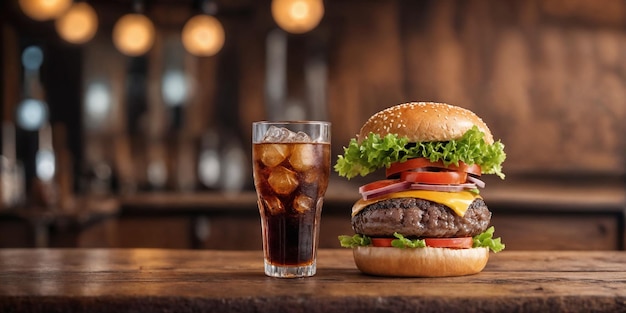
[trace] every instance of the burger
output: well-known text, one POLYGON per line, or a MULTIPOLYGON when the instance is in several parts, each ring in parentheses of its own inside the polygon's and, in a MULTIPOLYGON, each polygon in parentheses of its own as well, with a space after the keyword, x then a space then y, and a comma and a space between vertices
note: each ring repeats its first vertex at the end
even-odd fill
POLYGON ((490 225, 491 214, 479 191, 486 186, 481 175, 494 174, 503 179, 502 164, 506 157, 503 143, 494 140, 490 130, 480 117, 467 109, 443 103, 413 102, 396 105, 379 112, 370 117, 338 158, 334 168, 339 175, 349 179, 358 176, 366 176, 384 170, 384 177, 361 186, 358 190, 362 197, 352 206, 351 225, 356 234, 338 236, 342 247, 351 248, 357 268, 365 274, 385 276, 425 277, 460 276, 481 272, 487 263, 490 252, 499 252, 505 247, 500 238, 493 238, 494 227, 490 225))

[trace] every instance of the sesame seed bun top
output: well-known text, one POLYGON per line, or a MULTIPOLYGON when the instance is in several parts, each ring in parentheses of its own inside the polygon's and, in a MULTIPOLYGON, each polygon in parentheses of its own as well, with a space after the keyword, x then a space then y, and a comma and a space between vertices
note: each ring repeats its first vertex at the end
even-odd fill
POLYGON ((443 103, 425 102, 412 102, 393 106, 377 113, 370 117, 362 127, 358 136, 359 141, 367 137, 370 132, 377 134, 383 137, 390 133, 396 134, 400 137, 408 137, 410 142, 446 141, 459 138, 475 125, 485 134, 484 140, 488 144, 493 144, 493 137, 489 129, 482 119, 472 112, 463 108, 443 103))

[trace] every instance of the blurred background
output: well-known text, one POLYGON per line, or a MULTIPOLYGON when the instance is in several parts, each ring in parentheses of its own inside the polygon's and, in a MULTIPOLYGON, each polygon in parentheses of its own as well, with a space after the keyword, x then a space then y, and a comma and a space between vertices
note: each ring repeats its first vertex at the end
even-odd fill
MULTIPOLYGON (((479 114, 506 147, 505 180, 486 178, 487 186, 481 193, 494 214, 492 222, 509 249, 536 249, 621 250, 625 248, 626 198, 626 2, 619 0, 470 1, 354 0, 3 0, 0 5, 0 98, 1 104, 0 247, 156 247, 180 249, 261 249, 260 227, 251 171, 251 123, 256 120, 307 119, 332 121, 332 163, 370 115, 391 105, 411 101, 438 101, 459 105, 479 114)), ((359 185, 376 178, 345 180, 332 173, 323 213, 320 247, 338 248, 337 235, 351 233, 349 213, 359 185)))

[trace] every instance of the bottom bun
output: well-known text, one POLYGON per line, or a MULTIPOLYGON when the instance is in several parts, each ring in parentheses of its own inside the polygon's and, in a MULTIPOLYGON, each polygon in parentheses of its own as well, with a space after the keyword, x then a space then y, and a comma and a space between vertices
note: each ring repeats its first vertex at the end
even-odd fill
POLYGON ((486 265, 489 257, 489 248, 483 247, 479 248, 463 249, 434 248, 430 247, 410 249, 406 249, 387 247, 355 247, 353 251, 354 260, 358 269, 364 273, 372 275, 403 277, 435 277, 460 276, 480 273, 486 265))

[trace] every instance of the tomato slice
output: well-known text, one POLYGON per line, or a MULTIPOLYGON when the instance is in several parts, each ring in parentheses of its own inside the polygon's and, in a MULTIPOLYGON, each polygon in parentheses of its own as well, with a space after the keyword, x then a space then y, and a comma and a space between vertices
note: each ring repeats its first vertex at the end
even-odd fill
POLYGON ((386 169, 386 177, 390 177, 393 175, 406 171, 422 168, 429 167, 433 167, 446 169, 454 171, 458 171, 468 173, 477 176, 481 176, 481 168, 478 164, 469 165, 463 162, 459 162, 459 165, 452 164, 445 166, 442 161, 431 162, 428 158, 414 158, 408 160, 404 162, 397 162, 393 163, 390 167, 386 169))
POLYGON ((391 243, 395 238, 371 238, 372 245, 375 247, 390 247, 392 246, 391 243))
POLYGON ((467 173, 463 172, 452 171, 436 172, 413 172, 410 171, 406 172, 401 172, 401 180, 407 181, 415 183, 438 184, 462 184, 466 182, 467 178, 467 173))
POLYGON ((420 168, 431 167, 438 167, 436 163, 431 162, 425 158, 413 158, 408 160, 404 162, 396 162, 391 164, 389 168, 386 169, 386 177, 389 177, 395 174, 420 168))
MULTIPOLYGON (((456 238, 426 238, 424 239, 426 246, 438 248, 467 249, 474 247, 473 246, 473 237, 458 237, 456 238)), ((371 238, 372 246, 377 247, 392 247, 391 242, 396 238, 371 238)))
POLYGON ((426 238, 424 239, 427 246, 432 247, 445 248, 468 249, 473 247, 473 237, 458 237, 456 238, 426 238))

